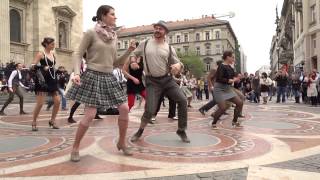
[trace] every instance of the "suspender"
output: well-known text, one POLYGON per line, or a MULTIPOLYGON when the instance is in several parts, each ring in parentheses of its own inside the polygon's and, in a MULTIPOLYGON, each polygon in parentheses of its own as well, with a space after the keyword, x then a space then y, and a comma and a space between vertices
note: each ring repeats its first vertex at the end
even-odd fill
MULTIPOLYGON (((170 44, 169 47, 169 53, 167 66, 170 73, 170 67, 173 63, 174 64, 172 56, 172 48, 170 44)), ((148 73, 149 74, 152 76, 151 73, 150 68, 149 68, 146 56, 146 47, 149 40, 148 38, 145 42, 144 47, 144 61, 145 61, 148 73)))

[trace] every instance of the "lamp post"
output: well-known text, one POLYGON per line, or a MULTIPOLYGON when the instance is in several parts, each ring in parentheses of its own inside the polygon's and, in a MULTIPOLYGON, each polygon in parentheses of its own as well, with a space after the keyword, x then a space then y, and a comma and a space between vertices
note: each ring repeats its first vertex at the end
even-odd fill
POLYGON ((219 18, 224 17, 232 18, 235 17, 235 13, 234 12, 230 12, 227 14, 223 14, 216 16, 213 15, 215 14, 211 15, 215 18, 219 18))

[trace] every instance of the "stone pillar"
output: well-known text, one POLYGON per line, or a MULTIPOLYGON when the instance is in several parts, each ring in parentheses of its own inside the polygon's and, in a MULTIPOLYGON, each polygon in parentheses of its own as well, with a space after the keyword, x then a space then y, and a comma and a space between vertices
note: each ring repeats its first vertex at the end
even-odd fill
POLYGON ((0 66, 2 62, 4 65, 5 63, 10 61, 10 27, 9 8, 9 0, 0 0, 0 42, 0 66))

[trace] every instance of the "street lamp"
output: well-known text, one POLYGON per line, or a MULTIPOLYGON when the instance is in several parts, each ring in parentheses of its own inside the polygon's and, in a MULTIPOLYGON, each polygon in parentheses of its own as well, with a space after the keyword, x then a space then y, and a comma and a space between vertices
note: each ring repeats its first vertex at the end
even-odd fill
POLYGON ((231 18, 235 17, 235 13, 231 11, 227 14, 223 14, 216 16, 213 14, 213 17, 216 18, 226 17, 231 18))

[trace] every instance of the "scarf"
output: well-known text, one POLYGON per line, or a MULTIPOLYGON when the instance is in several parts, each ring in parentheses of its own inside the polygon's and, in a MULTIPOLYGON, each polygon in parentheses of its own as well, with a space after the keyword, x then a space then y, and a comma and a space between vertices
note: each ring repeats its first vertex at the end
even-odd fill
POLYGON ((108 26, 104 23, 102 21, 98 21, 98 22, 95 26, 95 28, 94 28, 97 33, 102 40, 107 43, 108 42, 117 38, 116 32, 112 29, 114 28, 110 26, 108 26))

